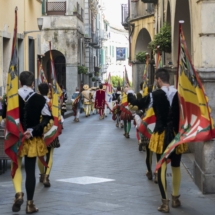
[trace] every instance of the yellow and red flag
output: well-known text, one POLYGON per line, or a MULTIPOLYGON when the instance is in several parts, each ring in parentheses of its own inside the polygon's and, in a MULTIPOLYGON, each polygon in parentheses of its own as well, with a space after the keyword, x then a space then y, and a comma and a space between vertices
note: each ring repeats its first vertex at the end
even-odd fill
POLYGON ((179 48, 178 83, 177 82, 180 108, 180 112, 179 133, 175 137, 173 141, 169 144, 162 156, 160 160, 157 164, 156 169, 159 169, 162 164, 169 156, 178 145, 185 143, 192 142, 207 141, 212 139, 215 137, 215 133, 213 120, 211 117, 211 111, 208 104, 208 99, 205 93, 204 88, 199 77, 192 64, 190 56, 187 48, 186 43, 181 24, 180 25, 179 41, 180 39, 179 48))
POLYGON ((46 133, 44 135, 44 139, 47 145, 49 145, 56 137, 60 135, 62 131, 61 114, 61 109, 60 98, 62 95, 62 91, 60 87, 57 82, 55 69, 54 62, 52 55, 51 46, 51 42, 49 42, 50 52, 51 71, 51 75, 52 93, 52 108, 51 108, 53 119, 54 117, 54 123, 50 130, 46 133))
POLYGON ((38 61, 38 85, 45 82, 46 83, 48 83, 47 79, 45 75, 41 60, 39 58, 38 61))
POLYGON ((128 85, 130 87, 131 86, 128 76, 126 66, 125 67, 125 78, 124 82, 125 80, 125 85, 128 85))
POLYGON ((22 127, 20 123, 19 106, 18 85, 18 66, 17 45, 17 12, 18 8, 16 6, 15 13, 15 23, 13 40, 12 47, 11 59, 8 73, 7 82, 7 87, 6 98, 7 102, 6 123, 5 133, 4 146, 5 152, 10 158, 13 163, 13 168, 11 172, 12 177, 14 177, 16 170, 18 167, 18 162, 17 157, 22 147, 22 143, 23 131, 22 127))
POLYGON ((146 137, 150 139, 155 127, 156 119, 153 108, 151 107, 146 111, 146 115, 142 120, 139 127, 138 126, 138 131, 146 137))
POLYGON ((142 86, 143 96, 147 96, 148 94, 148 70, 149 58, 147 54, 146 57, 146 62, 143 74, 143 85, 142 86))

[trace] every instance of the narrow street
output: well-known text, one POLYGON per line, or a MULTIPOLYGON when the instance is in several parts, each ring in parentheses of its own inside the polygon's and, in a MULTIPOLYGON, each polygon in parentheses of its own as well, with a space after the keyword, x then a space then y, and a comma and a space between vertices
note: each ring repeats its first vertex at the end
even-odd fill
MULTIPOLYGON (((158 186, 151 181, 148 181, 145 175, 146 171, 145 163, 145 152, 139 152, 135 135, 135 130, 133 126, 131 132, 131 139, 126 139, 123 135, 123 130, 115 127, 110 115, 103 120, 100 120, 98 115, 85 118, 82 113, 79 123, 73 123, 73 116, 65 120, 63 133, 60 138, 61 147, 54 152, 54 163, 50 178, 52 187, 48 188, 44 188, 39 182, 39 173, 37 168, 37 184, 34 202, 39 209, 38 215, 71 215, 75 214, 86 215, 144 215, 162 215, 157 209, 161 202, 158 186)), ((171 208, 170 214, 175 215, 214 215, 215 207, 214 203, 215 195, 203 195, 193 182, 182 164, 182 174, 181 195, 182 207, 178 209, 171 208)), ((9 168, 8 171, 0 176, 0 215, 7 215, 12 214, 11 209, 14 197, 14 191, 10 176, 9 168)), ((170 199, 170 184, 171 180, 170 167, 167 171, 168 179, 168 190, 170 199)), ((25 201, 20 212, 15 215, 25 215, 26 198, 25 194, 25 201)), ((155 163, 153 159, 153 168, 155 163)), ((23 190, 25 191, 23 182, 23 190)))

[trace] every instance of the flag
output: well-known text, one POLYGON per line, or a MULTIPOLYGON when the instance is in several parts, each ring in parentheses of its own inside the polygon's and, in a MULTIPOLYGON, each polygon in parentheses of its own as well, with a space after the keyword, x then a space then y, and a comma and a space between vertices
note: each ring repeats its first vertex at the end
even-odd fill
POLYGON ((121 79, 118 79, 118 83, 117 87, 121 87, 120 80, 121 79))
POLYGON ((125 67, 125 84, 129 86, 130 87, 131 86, 130 83, 127 72, 126 65, 125 67))
POLYGON ((177 146, 184 143, 193 142, 206 141, 210 140, 215 137, 215 133, 213 120, 210 114, 211 111, 208 104, 208 99, 205 93, 204 88, 199 77, 192 64, 190 56, 187 49, 186 43, 181 24, 180 23, 179 32, 179 47, 178 84, 177 82, 180 108, 180 112, 179 133, 175 136, 174 140, 170 143, 157 164, 156 169, 159 169, 162 164, 169 156, 177 146))
POLYGON ((23 131, 22 127, 20 123, 19 108, 18 84, 18 66, 17 45, 17 12, 18 8, 16 6, 15 13, 15 22, 13 39, 12 48, 11 59, 8 73, 7 82, 7 90, 6 95, 7 103, 6 122, 5 133, 4 146, 5 152, 11 160, 13 163, 13 168, 11 172, 12 177, 14 177, 16 170, 18 167, 18 162, 17 157, 22 147, 22 143, 23 131))
POLYGON ((156 121, 156 119, 153 108, 151 107, 146 111, 146 115, 142 120, 139 127, 138 126, 138 131, 146 137, 150 139, 155 127, 156 121))
MULTIPOLYGON (((162 58, 160 52, 159 47, 157 47, 157 56, 156 65, 156 69, 162 68, 163 67, 162 58)), ((154 81, 153 87, 153 91, 157 89, 156 81, 154 81)))
POLYGON ((146 62, 143 74, 143 85, 142 86, 143 96, 147 96, 148 94, 148 65, 149 59, 147 54, 146 58, 146 62))
POLYGON ((54 119, 53 125, 52 125, 50 130, 47 131, 44 135, 44 139, 47 145, 49 145, 56 137, 60 135, 62 131, 61 114, 60 98, 62 95, 62 91, 60 87, 57 82, 55 69, 54 62, 52 55, 51 46, 51 42, 49 42, 50 51, 50 55, 51 71, 50 69, 51 75, 52 93, 52 103, 51 107, 52 115, 54 119))
POLYGON ((111 74, 109 73, 108 79, 106 85, 106 91, 107 93, 111 93, 112 95, 112 87, 111 74))
POLYGON ((48 82, 45 75, 41 60, 39 58, 38 61, 38 85, 45 82, 45 83, 49 83, 48 82))

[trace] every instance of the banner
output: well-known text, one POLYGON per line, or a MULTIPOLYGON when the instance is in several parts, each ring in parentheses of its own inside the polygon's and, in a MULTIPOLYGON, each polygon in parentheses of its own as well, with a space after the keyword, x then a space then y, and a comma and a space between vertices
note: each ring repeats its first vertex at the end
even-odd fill
POLYGON ((211 111, 208 104, 208 99, 205 93, 204 88, 198 75, 194 68, 189 54, 187 48, 186 43, 181 24, 180 23, 179 40, 179 48, 178 82, 178 92, 180 108, 180 114, 179 133, 175 136, 174 140, 170 143, 157 164, 156 169, 159 169, 164 161, 165 161, 177 146, 184 143, 193 142, 206 141, 210 140, 215 137, 215 133, 213 120, 210 114, 211 111))
POLYGON ((149 58, 147 54, 146 58, 146 62, 143 74, 143 87, 142 85, 143 96, 142 94, 143 97, 148 95, 148 70, 149 58))
POLYGON ((60 135, 62 131, 61 114, 61 109, 60 98, 62 95, 62 91, 60 87, 57 82, 55 68, 53 59, 52 55, 51 46, 51 42, 49 42, 50 51, 50 55, 51 71, 50 69, 51 75, 52 93, 52 115, 54 119, 53 125, 52 125, 50 130, 47 131, 44 135, 44 139, 47 145, 49 145, 56 137, 60 135))
POLYGON ((38 85, 45 82, 45 83, 49 83, 48 82, 45 75, 41 60, 39 58, 38 61, 38 85))
POLYGON ((18 167, 18 162, 17 157, 22 147, 22 143, 23 131, 22 127, 20 123, 19 108, 18 83, 19 78, 18 77, 18 67, 17 44, 17 12, 18 8, 16 6, 15 13, 15 22, 13 39, 12 48, 11 59, 8 73, 7 82, 7 88, 6 97, 7 103, 6 122, 5 133, 4 146, 5 152, 9 157, 13 163, 13 168, 11 172, 12 177, 14 177, 16 170, 18 167))
POLYGON ((128 85, 130 87, 131 86, 128 76, 126 66, 125 67, 125 78, 124 82, 125 80, 125 85, 128 85))

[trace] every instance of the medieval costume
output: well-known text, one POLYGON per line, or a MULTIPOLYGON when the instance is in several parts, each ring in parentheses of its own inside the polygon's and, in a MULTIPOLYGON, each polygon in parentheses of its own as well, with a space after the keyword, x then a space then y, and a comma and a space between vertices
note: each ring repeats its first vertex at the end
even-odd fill
MULTIPOLYGON (((124 93, 123 92, 122 97, 120 108, 121 112, 120 119, 123 120, 124 124, 124 132, 125 130, 124 136, 127 138, 131 137, 129 135, 129 134, 131 127, 132 114, 130 110, 129 111, 128 102, 128 98, 126 93, 124 93)), ((129 90, 128 93, 130 93, 133 97, 134 95, 134 94, 132 90, 129 90)))
POLYGON ((83 97, 81 93, 77 90, 76 90, 75 94, 74 92, 71 99, 72 103, 72 108, 74 115, 74 122, 79 122, 80 111, 82 107, 82 101, 83 97))
POLYGON ((95 97, 96 91, 96 87, 91 87, 90 91, 91 95, 91 108, 92 114, 96 114, 95 103, 95 97))
POLYGON ((86 117, 90 116, 91 108, 91 96, 90 92, 89 87, 88 85, 84 85, 83 88, 84 90, 82 91, 83 101, 85 113, 86 117))
MULTIPOLYGON (((162 154, 168 145, 174 138, 175 134, 178 132, 179 118, 179 104, 177 91, 174 87, 170 86, 162 86, 161 89, 155 91, 140 100, 135 100, 132 95, 128 94, 128 101, 133 105, 138 106, 139 109, 144 110, 149 107, 153 107, 155 113, 156 119, 156 124, 152 135, 149 144, 149 149, 157 154, 157 160, 159 160, 162 154)), ((179 207, 181 204, 179 200, 179 193, 180 181, 181 177, 180 168, 181 154, 186 150, 186 146, 184 144, 177 147, 175 151, 170 155, 172 170, 172 190, 173 188, 172 197, 172 207, 179 207)), ((158 171, 158 183, 160 191, 162 198, 162 205, 158 209, 159 211, 164 212, 169 212, 169 201, 167 196, 166 181, 166 173, 167 163, 165 162, 158 171)))
MULTIPOLYGON (((57 136, 52 142, 52 143, 48 145, 48 152, 46 155, 46 159, 47 167, 43 167, 45 166, 41 163, 40 159, 38 159, 38 165, 40 172, 40 182, 44 184, 45 187, 49 187, 51 186, 49 178, 53 163, 53 158, 54 148, 56 148, 60 147, 59 139, 57 136)), ((49 98, 48 99, 47 94, 50 96, 48 85, 49 84, 43 83, 41 83, 38 87, 40 94, 43 95, 46 100, 46 104, 47 104, 50 111, 51 113, 52 111, 52 106, 51 97, 49 98)), ((52 126, 54 122, 52 118, 46 128, 46 130, 49 130, 52 126)))
POLYGON ((104 115, 105 101, 105 91, 102 89, 100 89, 96 91, 95 100, 95 108, 99 110, 100 119, 104 119, 104 115))
POLYGON ((120 119, 121 112, 120 109, 121 97, 122 99, 121 95, 121 91, 117 90, 117 92, 113 93, 112 97, 113 99, 114 104, 113 111, 113 120, 116 120, 116 127, 117 127, 121 126, 119 127, 123 128, 123 120, 120 119))
MULTIPOLYGON (((48 108, 46 103, 46 99, 42 96, 34 92, 32 88, 27 86, 23 86, 18 90, 19 100, 20 122, 24 131, 27 131, 31 133, 31 139, 25 139, 22 144, 22 148, 18 157, 18 167, 13 178, 13 182, 16 193, 14 203, 12 208, 13 212, 18 212, 23 202, 23 198, 24 194, 22 191, 22 174, 21 170, 22 158, 23 156, 25 158, 25 162, 26 182, 25 181, 27 196, 27 200, 26 213, 33 213, 38 211, 38 210, 33 203, 33 199, 35 188, 36 181, 35 172, 36 157, 43 157, 48 152, 45 144, 42 137, 44 128, 48 123, 51 118, 51 114, 48 108), (42 119, 40 118, 42 114, 42 119)), ((6 118, 6 105, 4 105, 3 118, 6 118)), ((12 167, 13 170, 13 164, 12 167)))

